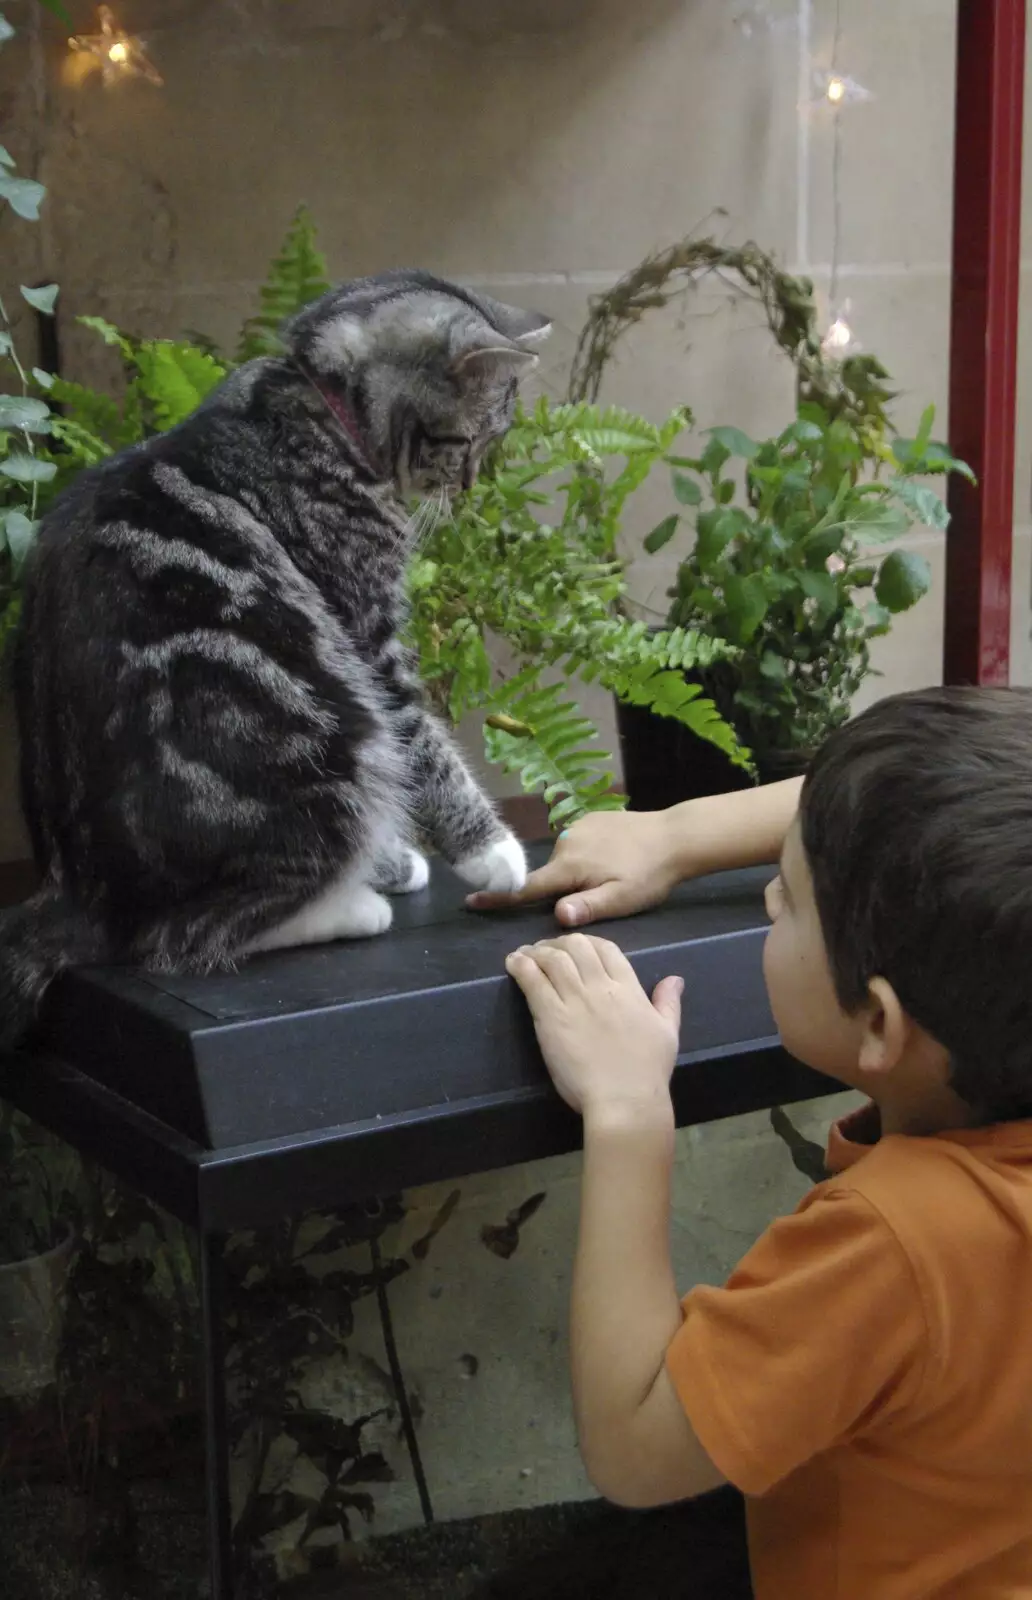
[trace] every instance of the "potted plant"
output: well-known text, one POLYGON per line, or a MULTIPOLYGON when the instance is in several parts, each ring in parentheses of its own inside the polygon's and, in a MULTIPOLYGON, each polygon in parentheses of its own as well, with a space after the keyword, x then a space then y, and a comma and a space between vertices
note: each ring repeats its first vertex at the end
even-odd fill
POLYGON ((820 740, 848 716, 852 697, 870 671, 870 640, 890 631, 893 616, 913 606, 930 587, 930 568, 920 555, 899 550, 871 559, 870 548, 900 537, 917 523, 944 531, 949 517, 941 500, 921 478, 970 469, 931 437, 934 409, 925 410, 916 439, 899 439, 889 409, 895 397, 885 368, 872 354, 841 354, 821 342, 813 283, 782 271, 772 257, 753 243, 730 247, 711 238, 687 238, 648 258, 593 303, 575 355, 570 390, 575 398, 597 398, 606 366, 620 340, 643 316, 690 291, 703 277, 715 275, 760 305, 775 344, 794 363, 797 395, 796 416, 777 437, 757 442, 733 426, 712 429, 701 455, 673 461, 673 491, 681 509, 668 515, 644 540, 651 554, 675 538, 685 517, 696 534, 694 547, 678 567, 665 627, 683 627, 725 650, 719 661, 701 662, 689 675, 713 702, 754 758, 752 772, 728 763, 720 752, 656 721, 645 708, 617 705, 625 778, 633 807, 653 808, 799 772, 820 740))
MULTIPOLYGON (((920 479, 930 474, 969 470, 931 439, 935 408, 925 410, 917 437, 879 446, 872 478, 860 477, 869 460, 854 425, 805 400, 796 419, 779 436, 758 443, 733 427, 713 428, 701 457, 683 460, 673 473, 673 490, 694 529, 693 549, 678 563, 667 624, 700 631, 735 652, 701 672, 699 680, 752 753, 761 782, 799 773, 824 737, 848 718, 853 696, 870 671, 870 641, 887 633, 893 617, 915 605, 930 588, 931 572, 923 555, 901 550, 872 555, 872 548, 900 537, 918 523, 941 531, 949 521, 942 499, 920 479)), ((669 805, 697 793, 720 793, 747 781, 716 753, 674 738, 645 711, 620 706, 619 718, 627 786, 634 804, 669 805)), ((673 514, 645 539, 652 553, 676 536, 682 517, 673 514)))

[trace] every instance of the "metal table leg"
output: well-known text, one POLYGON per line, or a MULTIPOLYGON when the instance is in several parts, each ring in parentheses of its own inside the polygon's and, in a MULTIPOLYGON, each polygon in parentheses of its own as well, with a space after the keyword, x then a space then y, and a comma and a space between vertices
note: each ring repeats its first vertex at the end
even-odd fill
POLYGON ((202 1232, 200 1239, 202 1340, 204 1376, 206 1487, 209 1531, 210 1600, 233 1600, 232 1541, 229 1476, 229 1440, 225 1380, 225 1352, 224 1235, 202 1232))

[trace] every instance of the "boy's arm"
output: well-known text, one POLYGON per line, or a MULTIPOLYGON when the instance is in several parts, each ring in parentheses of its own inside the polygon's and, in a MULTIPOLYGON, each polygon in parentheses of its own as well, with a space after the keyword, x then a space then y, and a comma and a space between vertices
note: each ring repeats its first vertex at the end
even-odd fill
POLYGON ((580 1446, 590 1477, 606 1497, 629 1506, 655 1505, 700 1493, 725 1481, 698 1442, 663 1363, 682 1319, 670 1260, 669 1233, 674 1120, 668 1086, 678 1046, 680 980, 664 979, 650 1003, 622 952, 607 942, 576 935, 515 953, 506 964, 529 1000, 541 1046, 559 1091, 584 1116, 585 1150, 580 1233, 574 1273, 571 1320, 572 1383, 580 1446))
POLYGON ((513 895, 477 893, 467 903, 475 910, 493 910, 558 897, 556 916, 565 927, 578 927, 602 918, 628 916, 661 902, 680 881, 724 870, 776 862, 798 806, 802 779, 794 779, 733 793, 692 800, 660 812, 601 812, 584 817, 558 839, 550 862, 530 875, 524 889, 513 895))
POLYGON ((668 1247, 674 1124, 668 1095, 664 1104, 603 1107, 586 1111, 580 1234, 574 1273, 571 1316, 572 1387, 580 1447, 588 1474, 603 1496, 625 1506, 644 1507, 686 1498, 714 1488, 726 1481, 698 1441, 665 1367, 666 1351, 683 1322, 668 1247))

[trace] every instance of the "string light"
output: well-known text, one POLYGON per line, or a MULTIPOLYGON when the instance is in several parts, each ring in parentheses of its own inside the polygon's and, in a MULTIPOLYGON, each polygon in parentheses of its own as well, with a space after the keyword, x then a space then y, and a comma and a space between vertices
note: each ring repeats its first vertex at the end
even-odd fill
POLYGON ((69 48, 76 63, 75 76, 81 79, 95 71, 100 71, 103 84, 109 86, 123 78, 140 77, 157 86, 162 85, 163 79, 149 58, 142 39, 128 33, 119 26, 110 7, 101 4, 98 8, 98 32, 91 35, 79 35, 69 38, 69 48))
POLYGON ((842 101, 846 93, 846 85, 843 79, 832 75, 828 80, 825 92, 827 100, 833 104, 837 104, 842 101))

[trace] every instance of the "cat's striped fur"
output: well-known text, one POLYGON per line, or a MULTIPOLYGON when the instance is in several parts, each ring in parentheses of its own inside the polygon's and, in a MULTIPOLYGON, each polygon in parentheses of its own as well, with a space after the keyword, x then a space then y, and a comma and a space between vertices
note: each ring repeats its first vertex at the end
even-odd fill
POLYGON ((412 662, 399 641, 403 571, 419 525, 408 504, 471 483, 485 446, 510 423, 518 375, 547 322, 419 273, 393 273, 344 285, 307 308, 285 332, 287 355, 238 368, 185 423, 82 474, 46 516, 26 579, 15 666, 24 807, 43 881, 41 892, 0 920, 0 1043, 22 1035, 49 981, 69 963, 118 960, 158 969, 209 971, 259 949, 380 933, 390 924, 389 893, 425 884, 424 839, 476 887, 518 888, 526 872, 522 852, 470 774, 446 729, 426 711, 412 662))

